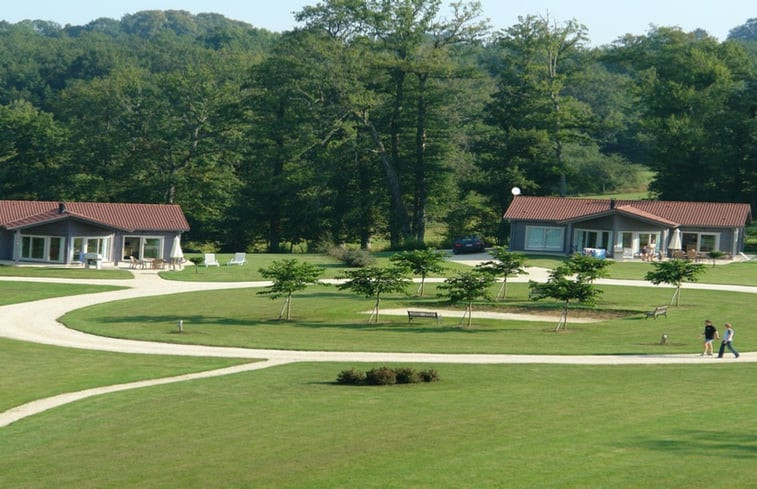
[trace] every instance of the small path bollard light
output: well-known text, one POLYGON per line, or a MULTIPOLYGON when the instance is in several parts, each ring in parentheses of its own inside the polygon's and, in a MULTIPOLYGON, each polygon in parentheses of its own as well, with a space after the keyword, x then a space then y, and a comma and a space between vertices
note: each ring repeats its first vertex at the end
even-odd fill
POLYGON ((178 332, 181 333, 183 332, 183 320, 179 320, 178 323, 178 332))

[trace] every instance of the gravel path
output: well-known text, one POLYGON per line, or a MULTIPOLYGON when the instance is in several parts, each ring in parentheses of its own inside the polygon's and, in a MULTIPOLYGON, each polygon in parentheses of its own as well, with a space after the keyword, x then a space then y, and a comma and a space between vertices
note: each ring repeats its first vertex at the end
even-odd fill
MULTIPOLYGON (((450 354, 370 352, 293 351, 185 345, 107 338, 84 333, 66 328, 56 320, 69 311, 91 305, 122 299, 156 296, 195 291, 266 286, 271 282, 203 283, 163 280, 153 271, 134 271, 135 278, 128 280, 74 280, 42 278, 0 277, 0 280, 58 283, 86 283, 129 287, 123 290, 48 299, 0 307, 0 336, 18 340, 66 347, 128 353, 237 358, 249 358, 255 362, 221 369, 158 379, 146 380, 67 393, 31 402, 0 413, 0 428, 23 418, 67 403, 97 395, 141 387, 230 374, 296 362, 451 363, 480 364, 526 364, 543 363, 597 365, 640 364, 681 364, 724 361, 735 361, 730 357, 719 360, 692 354, 656 355, 568 355, 450 354)), ((696 284, 685 284, 684 288, 715 290, 729 290, 748 293, 757 293, 757 287, 696 284)), ((548 271, 531 267, 528 275, 511 278, 510 282, 545 281, 548 271)), ((595 283, 602 284, 653 287, 645 281, 601 279, 595 283)), ((742 353, 739 362, 757 362, 757 353, 742 353)), ((515 319, 512 314, 486 313, 489 318, 515 319)), ((475 260, 461 260, 467 264, 475 264, 475 260)))

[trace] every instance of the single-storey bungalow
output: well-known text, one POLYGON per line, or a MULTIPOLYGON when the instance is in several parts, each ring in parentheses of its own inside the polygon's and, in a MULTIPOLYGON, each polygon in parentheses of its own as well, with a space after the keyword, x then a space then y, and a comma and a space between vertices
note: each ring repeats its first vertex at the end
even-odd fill
POLYGON ((675 256, 679 253, 692 253, 705 254, 711 251, 718 251, 734 256, 743 251, 745 226, 752 221, 750 204, 733 203, 571 198, 527 196, 518 195, 514 197, 503 218, 511 223, 510 238, 510 250, 517 251, 570 254, 587 250, 596 250, 607 256, 619 259, 637 256, 641 250, 652 245, 661 256, 675 256))
POLYGON ((179 205, 127 203, 28 201, 0 200, 0 260, 22 263, 70 264, 84 262, 86 258, 94 258, 117 266, 121 261, 130 262, 130 256, 140 260, 161 259, 170 261, 171 250, 179 243, 181 234, 189 230, 189 225, 179 205))

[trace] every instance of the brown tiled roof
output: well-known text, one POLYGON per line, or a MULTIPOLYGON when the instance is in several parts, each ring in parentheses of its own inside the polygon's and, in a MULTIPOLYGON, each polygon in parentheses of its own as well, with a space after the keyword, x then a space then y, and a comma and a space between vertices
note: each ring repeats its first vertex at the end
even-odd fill
POLYGON ((0 227, 8 229, 22 228, 31 225, 46 223, 68 218, 73 218, 130 232, 139 231, 189 231, 189 226, 179 205, 127 203, 65 202, 65 212, 59 212, 61 203, 49 201, 16 201, 6 200, 0 202, 0 227))
POLYGON ((590 199, 525 196, 515 196, 503 218, 513 221, 523 221, 566 222, 583 219, 593 215, 606 215, 613 212, 632 215, 661 223, 670 227, 684 226, 689 227, 723 227, 727 228, 740 227, 752 220, 750 205, 741 203, 690 202, 684 201, 627 200, 590 199))

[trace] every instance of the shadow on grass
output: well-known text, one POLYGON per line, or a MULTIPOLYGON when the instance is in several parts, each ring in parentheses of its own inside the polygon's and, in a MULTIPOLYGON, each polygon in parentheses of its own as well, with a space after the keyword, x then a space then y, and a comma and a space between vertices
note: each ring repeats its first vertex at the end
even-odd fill
POLYGON ((320 321, 300 321, 295 318, 290 320, 273 318, 267 319, 246 320, 213 316, 207 316, 195 315, 191 316, 181 315, 139 315, 126 317, 104 317, 92 318, 91 321, 102 324, 109 324, 117 327, 121 325, 144 324, 175 325, 182 319, 185 329, 194 326, 218 326, 251 327, 285 324, 292 328, 309 329, 334 329, 356 331, 364 331, 414 333, 445 333, 456 332, 468 334, 483 333, 489 333, 498 331, 507 332, 511 330, 498 328, 480 326, 473 324, 470 328, 451 323, 447 324, 409 325, 404 322, 382 321, 378 323, 359 322, 339 323, 320 321))
POLYGON ((735 433, 727 431, 677 430, 679 431, 668 432, 664 438, 656 439, 637 439, 628 445, 634 449, 641 448, 649 450, 686 455, 703 455, 727 458, 742 458, 753 459, 757 454, 757 439, 753 434, 735 433))

